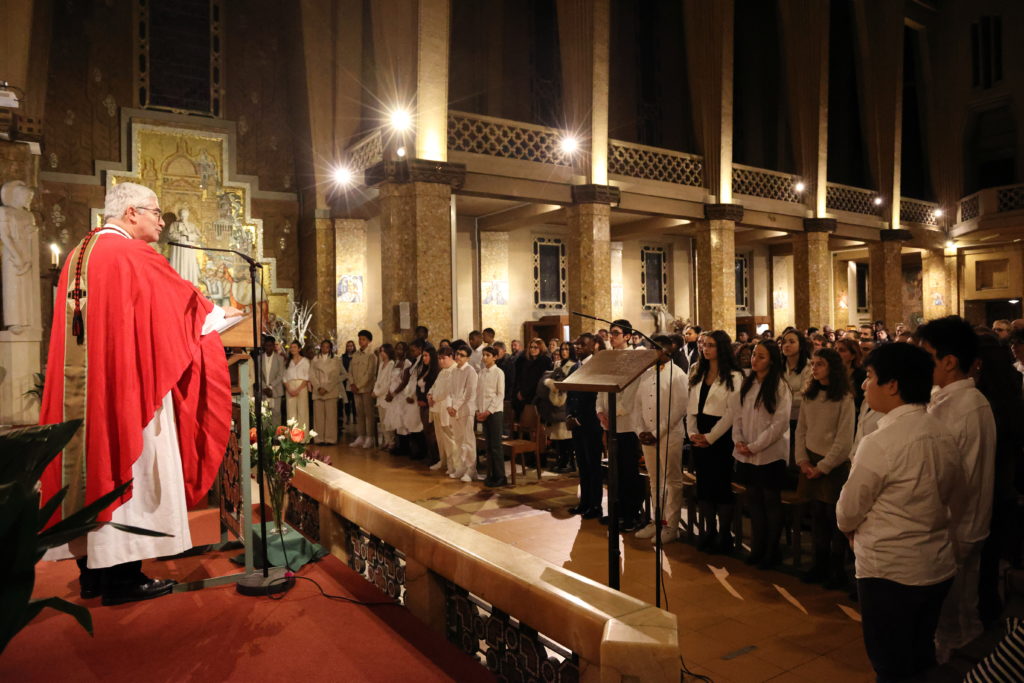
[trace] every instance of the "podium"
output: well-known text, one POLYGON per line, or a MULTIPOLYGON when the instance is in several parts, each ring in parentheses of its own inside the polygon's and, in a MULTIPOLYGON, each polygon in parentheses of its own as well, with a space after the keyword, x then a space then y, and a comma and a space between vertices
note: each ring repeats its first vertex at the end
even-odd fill
POLYGON ((619 590, 620 584, 618 461, 616 434, 616 396, 636 380, 649 368, 657 362, 659 352, 655 350, 607 350, 598 352, 586 363, 563 380, 553 385, 560 391, 603 392, 608 394, 608 459, 609 463, 608 488, 608 562, 609 587, 619 590))

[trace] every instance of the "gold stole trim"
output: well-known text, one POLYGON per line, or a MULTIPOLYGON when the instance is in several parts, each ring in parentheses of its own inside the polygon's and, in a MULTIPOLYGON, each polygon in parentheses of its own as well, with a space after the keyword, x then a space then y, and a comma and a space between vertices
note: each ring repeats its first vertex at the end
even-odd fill
MULTIPOLYGON (((77 338, 72 332, 74 301, 68 296, 75 285, 75 275, 73 265, 68 272, 66 291, 58 294, 65 307, 63 421, 86 418, 87 349, 89 338, 88 334, 84 335, 85 343, 79 345, 77 338)), ((86 421, 64 448, 62 456, 62 487, 69 487, 62 504, 62 520, 82 509, 86 500, 86 433, 90 425, 86 421)), ((88 276, 88 260, 96 243, 95 234, 87 246, 82 265, 80 286, 87 294, 80 299, 83 326, 83 330, 87 330, 88 312, 87 302, 89 289, 88 276)), ((68 256, 67 264, 75 264, 79 251, 83 248, 80 243, 68 256)))

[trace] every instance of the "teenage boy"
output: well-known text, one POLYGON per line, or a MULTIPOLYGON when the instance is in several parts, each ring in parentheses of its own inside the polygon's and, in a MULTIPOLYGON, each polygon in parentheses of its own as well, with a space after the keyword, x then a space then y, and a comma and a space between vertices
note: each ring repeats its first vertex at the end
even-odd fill
POLYGON ((430 466, 431 470, 445 470, 450 475, 454 473, 458 450, 454 437, 452 416, 447 412, 451 404, 451 394, 453 378, 452 374, 455 364, 451 347, 438 350, 438 361, 441 369, 428 395, 429 414, 434 426, 440 461, 430 466))
POLYGON ((355 401, 357 428, 357 439, 349 445, 353 447, 373 448, 376 444, 377 435, 376 425, 377 409, 372 394, 377 374, 377 360, 369 347, 373 334, 367 330, 360 330, 358 334, 358 349, 351 357, 349 369, 349 386, 355 401))
POLYGON ((488 346, 482 350, 482 360, 483 366, 478 375, 476 420, 482 424, 484 438, 486 442, 487 476, 484 483, 489 487, 507 486, 504 468, 504 455, 502 442, 503 422, 503 406, 505 390, 505 375, 496 364, 498 353, 494 347, 488 346))
POLYGON ((450 397, 450 404, 447 411, 452 420, 452 430, 455 443, 454 465, 450 464, 451 477, 460 479, 464 482, 468 483, 476 480, 476 442, 474 428, 474 415, 476 411, 477 373, 469 363, 471 349, 465 345, 459 345, 455 351, 456 366, 453 370, 450 397))
POLYGON ((858 447, 849 476, 837 503, 837 526, 850 537, 856 557, 856 573, 865 647, 879 681, 902 680, 923 674, 935 664, 934 635, 943 603, 957 570, 952 533, 963 511, 965 488, 955 440, 940 421, 926 411, 932 388, 933 363, 926 350, 907 344, 886 344, 872 351, 866 360, 865 399, 873 411, 882 414, 877 430, 865 436, 858 447))

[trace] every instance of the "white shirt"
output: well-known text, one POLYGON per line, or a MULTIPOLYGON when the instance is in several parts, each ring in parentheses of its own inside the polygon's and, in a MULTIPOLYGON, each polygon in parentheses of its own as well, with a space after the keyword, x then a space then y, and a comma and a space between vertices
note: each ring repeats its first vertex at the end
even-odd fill
POLYGON ((902 405, 879 418, 877 430, 863 438, 857 450, 849 477, 837 503, 837 525, 843 532, 855 532, 856 576, 860 578, 883 578, 906 585, 933 585, 950 578, 957 572, 950 530, 964 503, 965 486, 954 439, 936 418, 928 414, 923 405, 902 405))
POLYGON ((885 415, 871 410, 866 398, 862 403, 860 412, 858 417, 856 431, 851 451, 851 460, 855 457, 860 443, 865 436, 872 433, 877 430, 879 420, 885 415))
POLYGON ((482 354, 485 345, 482 341, 478 347, 474 348, 470 345, 471 353, 467 364, 474 368, 478 373, 483 366, 482 354))
MULTIPOLYGON (((688 375, 669 361, 661 367, 660 404, 660 423, 662 439, 672 435, 681 437, 685 430, 685 419, 688 400, 688 375)), ((659 421, 657 411, 657 368, 651 367, 634 383, 637 387, 636 395, 635 430, 637 434, 648 432, 656 435, 659 421)))
MULTIPOLYGON (((717 379, 709 388, 703 411, 704 415, 713 415, 720 416, 719 420, 706 436, 709 444, 713 444, 732 427, 734 407, 733 394, 740 390, 744 377, 739 371, 733 371, 731 376, 733 389, 730 391, 727 385, 721 379, 717 379)), ((701 387, 698 383, 689 387, 688 402, 686 420, 686 428, 687 436, 698 433, 696 417, 698 413, 701 387)))
POLYGON ((466 407, 475 408, 478 375, 468 362, 461 367, 454 365, 452 369, 452 381, 450 391, 450 406, 463 415, 468 414, 466 407))
POLYGON ((476 412, 488 412, 492 414, 503 412, 504 404, 505 381, 504 372, 495 365, 489 368, 483 366, 478 374, 476 412))
POLYGON ((975 388, 974 379, 966 378, 951 383, 934 393, 927 409, 929 414, 937 418, 953 436, 956 442, 960 463, 964 473, 968 494, 966 510, 953 534, 958 541, 979 542, 988 537, 990 528, 995 469, 996 428, 990 404, 981 392, 975 388))
POLYGON ((454 366, 440 370, 428 394, 429 397, 433 399, 434 404, 428 409, 432 416, 432 420, 441 424, 441 426, 446 427, 450 424, 450 417, 447 412, 447 408, 451 405, 450 397, 450 393, 452 385, 452 375, 454 366))
POLYGON ((757 406, 757 399, 762 384, 756 378, 742 400, 739 386, 733 395, 733 442, 738 443, 745 443, 754 455, 750 457, 741 454, 734 449, 734 458, 740 462, 758 465, 764 465, 780 460, 788 460, 789 452, 789 425, 792 396, 785 382, 779 382, 776 393, 776 405, 774 413, 769 413, 763 402, 757 406))
POLYGON ((297 361, 290 362, 284 372, 284 382, 287 383, 294 380, 309 380, 310 366, 309 360, 304 357, 300 357, 297 361))
MULTIPOLYGON (((635 381, 616 395, 616 433, 625 433, 637 431, 634 419, 638 381, 635 381)), ((597 397, 595 404, 595 409, 598 415, 607 414, 608 408, 608 397, 606 392, 600 392, 597 397)), ((634 350, 628 348, 624 350, 634 350)))

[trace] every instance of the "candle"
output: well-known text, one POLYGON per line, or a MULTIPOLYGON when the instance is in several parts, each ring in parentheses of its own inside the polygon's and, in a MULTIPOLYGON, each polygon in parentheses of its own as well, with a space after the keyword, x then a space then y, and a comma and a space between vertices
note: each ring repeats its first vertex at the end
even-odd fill
POLYGON ((54 243, 50 244, 51 258, 51 267, 55 268, 59 267, 60 249, 58 245, 54 243))

